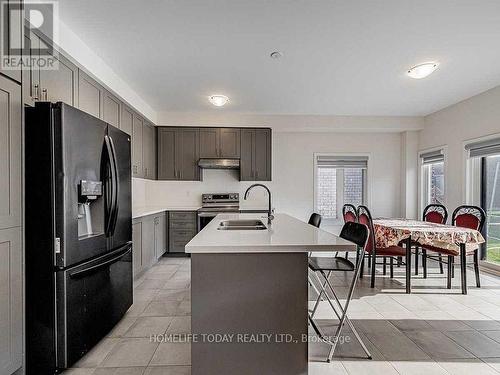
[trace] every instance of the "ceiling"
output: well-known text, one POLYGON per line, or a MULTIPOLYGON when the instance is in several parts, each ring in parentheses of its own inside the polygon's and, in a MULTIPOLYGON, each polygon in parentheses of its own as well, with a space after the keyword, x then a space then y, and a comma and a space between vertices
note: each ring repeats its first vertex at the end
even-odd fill
POLYGON ((496 0, 342 0, 144 0, 59 0, 60 19, 70 28, 150 105, 158 112, 192 112, 219 111, 264 114, 291 114, 385 116, 419 116, 428 114, 500 84, 500 1, 496 0), (405 73, 409 66, 435 59, 442 64, 434 74, 423 80, 409 79, 405 73), (206 98, 212 94, 224 94, 230 97, 230 103, 222 108, 214 108, 206 98), (269 54, 277 49, 285 55, 279 60, 270 59, 269 54))

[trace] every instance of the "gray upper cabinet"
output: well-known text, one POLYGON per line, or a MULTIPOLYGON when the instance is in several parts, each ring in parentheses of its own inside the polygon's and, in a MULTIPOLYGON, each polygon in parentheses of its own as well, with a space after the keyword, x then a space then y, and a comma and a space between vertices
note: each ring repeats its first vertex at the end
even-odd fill
MULTIPOLYGON (((78 92, 77 88, 78 74, 78 68, 62 55, 58 55, 58 68, 53 70, 40 70, 40 80, 39 84, 40 90, 40 100, 45 101, 58 102, 60 101, 73 106, 78 102, 77 99, 78 92)), ((41 44, 45 42, 40 39, 41 44)))
POLYGON ((104 89, 93 79, 86 74, 81 70, 79 70, 78 88, 79 104, 78 108, 98 118, 102 118, 103 112, 103 99, 104 89))
POLYGON ((200 128, 199 134, 200 138, 200 158, 215 158, 219 157, 219 149, 220 145, 219 128, 200 128))
POLYGON ((271 129, 257 129, 255 138, 255 152, 254 156, 255 164, 255 180, 260 181, 271 181, 271 166, 272 156, 271 133, 271 129))
POLYGON ((240 129, 236 128, 199 128, 200 136, 200 158, 240 158, 240 129))
MULTIPOLYGON (((33 106, 36 101, 40 99, 40 69, 32 63, 29 68, 23 69, 22 73, 23 75, 23 96, 24 104, 31 106, 33 106)), ((25 28, 24 38, 25 50, 30 52, 29 58, 33 61, 37 59, 40 42, 39 37, 32 32, 30 32, 28 28, 25 28)))
POLYGON ((173 128, 158 128, 158 135, 157 139, 158 145, 158 180, 175 180, 179 178, 177 178, 176 155, 175 151, 176 147, 176 136, 177 130, 173 128))
POLYGON ((0 139, 0 172, 1 176, 0 181, 0 229, 21 226, 21 194, 22 190, 21 181, 21 169, 22 165, 21 156, 21 150, 22 108, 21 86, 6 77, 0 76, 0 132, 3 136, 0 139))
POLYGON ((271 181, 271 164, 272 156, 271 133, 271 129, 241 129, 241 148, 240 171, 240 181, 271 181))
MULTIPOLYGON (((19 49, 22 45, 23 31, 22 33, 23 23, 23 12, 14 8, 20 1, 7 0, 3 0, 0 5, 1 5, 0 13, 3 21, 1 23, 3 28, 7 25, 6 29, 7 29, 6 35, 4 34, 4 30, 2 30, 2 38, 7 44, 8 50, 15 49, 19 49)), ((20 67, 19 68, 10 70, 0 69, 0 73, 1 73, 18 82, 21 82, 22 73, 20 67)), ((5 57, 10 57, 8 53, 5 57)))
POLYGON ((156 146, 155 127, 150 123, 144 121, 143 130, 143 163, 144 177, 148 179, 156 179, 156 146))
POLYGON ((109 92, 105 90, 104 92, 103 107, 103 120, 108 123, 120 129, 121 104, 119 99, 109 92))
POLYGON ((158 128, 158 179, 163 180, 182 180, 193 181, 200 180, 201 176, 198 165, 199 155, 199 129, 195 128, 158 128))
MULTIPOLYGON (((47 101, 56 102, 60 101, 75 106, 78 101, 78 91, 77 87, 78 77, 78 68, 66 58, 62 55, 58 53, 57 57, 53 56, 57 64, 57 69, 40 69, 34 64, 28 69, 23 70, 23 99, 25 104, 33 106, 36 101, 47 101)), ((36 34, 25 29, 24 39, 31 58, 38 59, 38 52, 40 48, 45 48, 48 42, 45 41, 36 34)))
POLYGON ((22 366, 23 340, 23 277, 22 254, 22 232, 21 228, 0 229, 0 374, 11 374, 22 366))
POLYGON ((199 154, 199 130, 197 129, 187 128, 189 129, 182 129, 177 132, 176 143, 176 158, 178 169, 178 179, 191 181, 200 179, 200 170, 198 166, 199 154))
POLYGON ((133 131, 133 120, 134 112, 130 108, 123 104, 122 103, 121 108, 120 129, 130 135, 132 135, 133 131))
POLYGON ((132 132, 132 177, 144 177, 143 162, 143 133, 144 123, 141 117, 134 113, 133 117, 132 132))
POLYGON ((234 128, 219 128, 220 139, 219 156, 223 158, 240 158, 240 129, 234 128))

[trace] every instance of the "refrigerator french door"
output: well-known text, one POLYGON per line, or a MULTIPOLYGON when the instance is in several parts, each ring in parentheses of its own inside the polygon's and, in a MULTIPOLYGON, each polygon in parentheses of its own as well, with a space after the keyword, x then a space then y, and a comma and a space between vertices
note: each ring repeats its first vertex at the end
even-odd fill
POLYGON ((123 316, 132 303, 131 204, 130 137, 120 130, 84 112, 63 103, 37 103, 35 107, 26 109, 26 163, 25 167, 26 195, 26 320, 27 374, 51 374, 71 366, 105 336, 123 316))

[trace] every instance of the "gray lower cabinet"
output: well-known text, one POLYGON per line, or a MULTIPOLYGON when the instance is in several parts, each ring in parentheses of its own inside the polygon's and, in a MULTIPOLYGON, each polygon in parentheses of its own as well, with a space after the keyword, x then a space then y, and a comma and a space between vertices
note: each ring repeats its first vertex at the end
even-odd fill
POLYGON ((0 374, 11 374, 22 366, 23 340, 23 277, 22 254, 22 229, 19 227, 15 228, 5 229, 0 230, 0 374))
POLYGON ((200 158, 240 158, 240 129, 236 128, 200 128, 199 132, 200 142, 200 158))
POLYGON ((143 164, 143 120, 141 117, 134 113, 133 117, 132 132, 132 176, 141 178, 144 177, 143 164))
POLYGON ((81 70, 79 70, 78 89, 78 96, 79 103, 78 108, 98 118, 102 118, 103 112, 103 97, 104 91, 103 87, 90 77, 81 70))
POLYGON ((104 92, 103 105, 103 120, 108 123, 120 129, 121 105, 121 101, 115 96, 109 92, 105 90, 104 92))
POLYGON ((197 234, 197 213, 193 211, 170 211, 168 219, 169 253, 185 253, 185 245, 197 234))
POLYGON ((167 240, 168 236, 167 225, 167 217, 166 213, 160 214, 162 215, 155 216, 154 220, 155 226, 155 233, 154 237, 155 241, 155 259, 157 260, 161 258, 167 251, 167 246, 168 242, 167 240))
POLYGON ((141 274, 155 264, 160 257, 167 251, 167 237, 168 239, 167 224, 168 219, 165 211, 157 214, 133 219, 132 230, 133 252, 133 273, 135 277, 141 274))
POLYGON ((135 219, 132 225, 132 231, 133 253, 133 273, 134 277, 140 274, 143 268, 142 265, 142 223, 139 218, 139 220, 135 219))
POLYGON ((21 194, 22 190, 21 173, 22 168, 21 153, 22 108, 21 85, 5 77, 0 76, 0 133, 3 135, 0 138, 0 172, 1 176, 0 181, 0 229, 21 226, 21 194))
POLYGON ((159 128, 157 137, 158 145, 158 180, 174 180, 199 181, 201 178, 200 170, 198 166, 199 154, 199 129, 195 128, 159 128))
POLYGON ((147 216, 142 219, 142 269, 144 270, 148 269, 156 262, 155 251, 155 217, 151 216, 147 216))
POLYGON ((271 162, 272 158, 271 129, 241 129, 241 147, 240 170, 240 181, 271 181, 271 162))

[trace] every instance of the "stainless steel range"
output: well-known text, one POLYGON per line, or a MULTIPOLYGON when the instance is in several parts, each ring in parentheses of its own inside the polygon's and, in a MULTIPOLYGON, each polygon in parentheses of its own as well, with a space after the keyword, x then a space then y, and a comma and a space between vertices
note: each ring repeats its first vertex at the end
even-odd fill
POLYGON ((217 193, 213 194, 202 194, 202 207, 198 211, 198 231, 202 230, 215 216, 221 213, 239 213, 239 193, 217 193))

